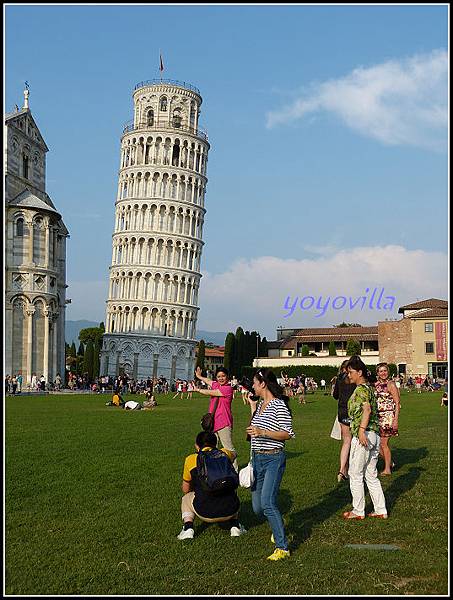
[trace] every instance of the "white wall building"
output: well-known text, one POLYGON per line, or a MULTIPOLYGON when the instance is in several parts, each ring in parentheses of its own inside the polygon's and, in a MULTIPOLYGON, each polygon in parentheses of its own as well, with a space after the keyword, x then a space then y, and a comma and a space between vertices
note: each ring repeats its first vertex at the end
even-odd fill
POLYGON ((207 165, 209 146, 206 134, 197 126, 202 99, 197 88, 183 82, 155 80, 137 84, 133 93, 134 120, 125 126, 121 140, 121 156, 113 238, 113 248, 106 320, 102 351, 100 373, 114 376, 123 372, 136 379, 162 375, 172 382, 177 378, 192 378, 195 360, 195 340, 202 245, 207 165))
POLYGON ((30 383, 32 374, 43 375, 47 381, 53 381, 58 372, 64 378, 65 366, 66 243, 66 239, 69 235, 60 215, 45 190, 46 180, 46 154, 48 150, 29 108, 29 92, 27 88, 24 92, 25 99, 23 108, 5 116, 5 152, 4 159, 5 181, 5 374, 22 374, 24 388, 30 383))

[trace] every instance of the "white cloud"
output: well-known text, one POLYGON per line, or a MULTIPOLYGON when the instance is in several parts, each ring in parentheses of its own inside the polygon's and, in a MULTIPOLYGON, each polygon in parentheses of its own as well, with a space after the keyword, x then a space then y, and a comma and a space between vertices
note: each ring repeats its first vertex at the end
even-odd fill
POLYGON ((413 301, 434 297, 447 298, 447 256, 441 252, 412 251, 400 246, 374 246, 349 249, 311 259, 282 259, 269 256, 251 260, 241 260, 234 263, 226 272, 219 274, 206 273, 202 279, 200 289, 200 313, 198 323, 199 328, 214 331, 234 331, 239 325, 248 330, 257 330, 271 339, 275 339, 275 331, 278 326, 289 327, 327 327, 345 321, 371 325, 387 318, 399 318, 397 311, 400 306, 413 301), (384 292, 380 310, 376 310, 376 296, 372 310, 368 306, 374 287, 384 292), (301 311, 300 302, 304 296, 312 296, 317 301, 312 309, 301 311), (332 302, 336 296, 344 296, 349 304, 342 310, 332 308, 332 302), (365 294, 368 300, 361 310, 362 301, 351 311, 348 298, 353 302, 365 294), (292 311, 283 308, 288 296, 290 307, 298 297, 296 308, 291 316, 284 317, 292 311), (395 296, 394 310, 383 310, 383 306, 392 302, 386 296, 395 296), (330 300, 322 316, 323 308, 330 296, 330 300), (315 308, 321 296, 320 309, 315 308))
POLYGON ((447 78, 448 72, 447 51, 440 49, 427 54, 416 55, 406 59, 388 61, 368 68, 358 67, 345 77, 314 84, 307 90, 292 104, 267 114, 267 127, 272 127, 305 118, 309 114, 325 111, 333 113, 342 119, 348 126, 364 135, 389 145, 411 145, 436 150, 445 148, 447 132, 447 78))
MULTIPOLYGON (((210 331, 235 331, 239 325, 246 330, 256 330, 269 339, 275 339, 276 327, 327 327, 345 321, 371 325, 387 318, 400 318, 397 312, 399 306, 421 299, 434 297, 447 298, 447 257, 445 253, 410 250, 398 245, 353 248, 334 251, 329 247, 316 249, 323 253, 304 259, 284 259, 266 256, 251 260, 238 260, 227 271, 218 274, 204 273, 200 287, 198 329, 210 331), (374 287, 385 290, 380 311, 375 308, 369 310, 369 301, 360 311, 361 301, 353 311, 349 308, 349 298, 354 301, 364 295, 370 299, 374 287), (313 296, 316 300, 315 307, 301 311, 300 302, 304 296, 313 296), (332 308, 333 298, 344 295, 348 303, 343 310, 332 308), (394 311, 383 310, 386 296, 395 296, 394 311), (285 318, 291 311, 283 307, 289 295, 289 307, 298 299, 292 315, 285 318), (316 304, 321 296, 320 309, 316 309, 316 304), (322 308, 331 297, 324 313, 322 308), (366 288, 371 288, 367 295, 366 288)), ((99 322, 104 321, 108 288, 108 279, 101 281, 68 281, 67 297, 73 300, 67 308, 66 319, 71 320, 85 319, 99 322)))

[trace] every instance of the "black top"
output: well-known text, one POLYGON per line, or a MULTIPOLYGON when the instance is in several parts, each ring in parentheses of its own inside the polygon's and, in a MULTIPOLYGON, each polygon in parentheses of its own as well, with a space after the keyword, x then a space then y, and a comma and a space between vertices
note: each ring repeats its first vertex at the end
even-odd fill
POLYGON ((333 396, 338 402, 338 421, 343 422, 349 418, 348 413, 348 401, 356 387, 356 385, 352 383, 347 383, 343 380, 341 381, 337 378, 334 388, 333 392, 333 396))

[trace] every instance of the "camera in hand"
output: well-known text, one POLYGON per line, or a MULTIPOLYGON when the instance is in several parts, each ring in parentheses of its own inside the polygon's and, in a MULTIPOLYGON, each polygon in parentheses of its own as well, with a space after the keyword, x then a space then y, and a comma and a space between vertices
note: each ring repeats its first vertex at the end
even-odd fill
POLYGON ((246 389, 246 390, 252 394, 252 396, 251 400, 255 401, 259 401, 259 396, 255 395, 253 388, 253 384, 251 380, 248 378, 244 376, 240 381, 240 385, 246 389))
MULTIPOLYGON (((247 377, 243 377, 240 382, 240 385, 245 388, 248 392, 252 394, 251 400, 255 401, 259 401, 259 396, 255 395, 253 388, 253 384, 251 380, 247 377)), ((247 433, 246 440, 246 441, 251 442, 251 436, 247 433)), ((250 422, 251 424, 251 419, 250 422)))

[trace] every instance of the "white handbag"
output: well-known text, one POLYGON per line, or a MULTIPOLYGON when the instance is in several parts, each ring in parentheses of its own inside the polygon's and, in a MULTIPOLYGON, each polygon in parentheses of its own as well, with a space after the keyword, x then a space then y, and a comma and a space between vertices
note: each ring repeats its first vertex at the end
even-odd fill
POLYGON ((252 460, 252 456, 251 454, 249 462, 246 466, 239 471, 239 486, 246 488, 251 488, 253 484, 254 480, 252 460))
POLYGON ((338 419, 338 415, 337 415, 334 422, 330 435, 330 437, 337 440, 341 440, 342 439, 341 432, 341 428, 338 419))

